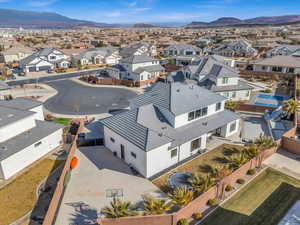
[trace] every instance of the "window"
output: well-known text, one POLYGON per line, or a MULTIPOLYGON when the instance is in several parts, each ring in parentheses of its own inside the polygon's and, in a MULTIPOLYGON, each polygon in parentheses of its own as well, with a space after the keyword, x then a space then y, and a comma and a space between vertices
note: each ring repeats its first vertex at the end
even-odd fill
POLYGON ((35 148, 41 145, 43 143, 41 141, 34 144, 34 146, 35 148))
POLYGON ((223 77, 222 80, 222 84, 227 84, 228 82, 228 77, 223 77))
POLYGON ((249 97, 250 95, 250 91, 247 91, 246 93, 246 97, 249 97))
POLYGON ((197 139, 192 141, 191 144, 191 152, 195 150, 200 148, 201 146, 201 138, 199 138, 197 139))
POLYGON ((110 141, 114 143, 115 141, 115 139, 111 137, 110 140, 110 141))
POLYGON ((133 152, 131 152, 131 156, 134 158, 136 158, 137 157, 135 153, 133 152))
POLYGON ((230 133, 234 131, 235 131, 236 127, 236 122, 234 122, 230 124, 230 133))
POLYGON ((225 92, 224 91, 223 96, 228 97, 229 97, 229 92, 225 92))
POLYGON ((272 71, 275 72, 282 72, 282 67, 272 67, 272 71))
POLYGON ((177 148, 173 149, 171 151, 171 158, 172 158, 176 157, 178 152, 177 149, 177 148))
POLYGON ((294 73, 295 69, 293 68, 287 68, 287 73, 294 73))
POLYGON ((219 111, 221 108, 221 102, 220 102, 216 104, 216 111, 219 111))
POLYGON ((50 60, 55 60, 56 58, 56 56, 50 56, 50 60))
POLYGON ((201 108, 200 110, 197 110, 196 113, 196 118, 202 117, 201 116, 202 112, 201 108))
POLYGON ((202 109, 202 115, 200 116, 206 116, 208 112, 208 108, 206 107, 202 109))
POLYGON ((188 115, 188 121, 190 121, 194 119, 195 119, 195 112, 190 112, 188 115))
POLYGON ((236 96, 236 92, 232 92, 232 97, 235 98, 236 96))
POLYGON ((143 81, 143 75, 141 75, 140 80, 143 81))

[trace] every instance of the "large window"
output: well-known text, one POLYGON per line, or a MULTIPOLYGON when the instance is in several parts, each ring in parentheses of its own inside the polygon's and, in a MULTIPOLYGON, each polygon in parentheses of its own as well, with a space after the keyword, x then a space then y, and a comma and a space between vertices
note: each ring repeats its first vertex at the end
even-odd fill
POLYGON ((178 152, 177 148, 174 148, 176 149, 173 149, 169 152, 171 152, 171 158, 173 158, 177 156, 178 152))
POLYGON ((272 71, 275 72, 282 72, 282 67, 272 67, 272 71))
POLYGON ((294 73, 295 71, 295 69, 293 68, 287 68, 287 73, 294 73))
POLYGON ((234 131, 235 131, 236 127, 236 122, 234 122, 230 124, 230 133, 234 131))
POLYGON ((228 82, 228 77, 223 77, 222 80, 222 84, 227 84, 228 82))
POLYGON ((201 109, 200 109, 189 113, 188 116, 188 121, 190 121, 201 117, 206 116, 208 112, 208 108, 206 107, 201 109))
POLYGON ((192 141, 191 144, 191 152, 196 150, 200 148, 201 146, 201 138, 199 138, 197 139, 192 141))

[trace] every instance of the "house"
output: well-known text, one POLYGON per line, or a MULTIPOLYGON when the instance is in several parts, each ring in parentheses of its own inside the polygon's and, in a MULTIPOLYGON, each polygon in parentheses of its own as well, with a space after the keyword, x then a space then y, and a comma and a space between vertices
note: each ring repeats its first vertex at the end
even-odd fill
POLYGON ((78 55, 73 56, 72 59, 72 64, 88 65, 92 64, 97 65, 109 64, 113 65, 118 63, 120 59, 119 51, 117 48, 113 47, 102 47, 100 48, 90 49, 78 55))
POLYGON ((252 45, 248 42, 244 40, 236 40, 238 41, 234 41, 226 43, 221 44, 218 48, 214 49, 213 52, 214 54, 223 56, 228 57, 253 57, 257 55, 258 53, 258 51, 252 47, 252 45))
POLYGON ((139 173, 148 178, 153 176, 198 153, 203 153, 206 149, 207 143, 211 135, 217 135, 223 137, 228 137, 238 132, 239 128, 239 115, 230 111, 224 109, 226 98, 210 91, 197 85, 192 85, 181 83, 157 83, 154 88, 150 91, 138 96, 130 101, 130 106, 131 110, 99 121, 104 125, 104 140, 105 146, 113 152, 118 157, 122 159, 136 169, 139 173))
POLYGON ((279 73, 296 74, 300 74, 300 58, 291 56, 273 56, 275 57, 258 60, 251 63, 252 66, 251 66, 254 71, 262 72, 279 73))
POLYGON ((9 85, 7 85, 4 81, 0 80, 0 100, 2 100, 8 98, 10 95, 10 89, 9 85))
POLYGON ((24 46, 20 44, 14 44, 12 47, 7 49, 2 52, 0 52, 0 58, 3 58, 3 62, 5 63, 9 63, 18 62, 23 59, 27 57, 33 53, 32 49, 24 46))
POLYGON ((130 80, 138 82, 140 85, 138 86, 146 86, 157 81, 157 80, 164 68, 160 65, 159 60, 157 60, 145 55, 133 55, 133 56, 123 59, 120 61, 120 65, 118 65, 111 67, 105 68, 105 70, 111 78, 112 77, 113 77, 117 79, 130 80))
POLYGON ((253 88, 247 82, 240 79, 238 71, 224 63, 224 58, 219 56, 202 56, 200 60, 194 63, 183 68, 182 71, 185 79, 196 80, 200 86, 204 87, 225 97, 231 100, 237 101, 242 100, 249 100, 251 96, 251 92, 253 88))
POLYGON ((300 57, 300 45, 281 45, 268 51, 266 54, 267 57, 280 56, 291 56, 300 57))
POLYGON ((164 50, 164 54, 168 56, 199 56, 202 54, 202 50, 199 48, 195 46, 187 44, 174 44, 169 46, 164 50))
POLYGON ((45 71, 52 70, 57 67, 58 68, 65 68, 69 67, 70 63, 68 60, 69 57, 62 52, 62 51, 51 48, 45 48, 25 58, 20 61, 20 68, 25 72, 30 72, 45 71))
POLYGON ((15 98, 17 99, 0 101, 0 179, 8 179, 24 169, 62 144, 62 132, 63 126, 56 124, 44 121, 42 103, 37 101, 23 98, 15 98))
POLYGON ((140 42, 138 43, 127 47, 121 48, 120 53, 120 54, 122 57, 123 58, 127 58, 134 55, 146 55, 152 57, 153 57, 157 55, 157 49, 155 45, 151 43, 145 42, 140 42))

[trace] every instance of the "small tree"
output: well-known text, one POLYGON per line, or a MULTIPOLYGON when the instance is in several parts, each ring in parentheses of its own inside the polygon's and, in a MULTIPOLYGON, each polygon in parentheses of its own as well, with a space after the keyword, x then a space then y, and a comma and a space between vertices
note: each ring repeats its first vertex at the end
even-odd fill
POLYGON ((163 214, 170 210, 172 208, 170 204, 168 204, 167 200, 163 199, 158 199, 151 197, 145 197, 144 200, 144 206, 145 214, 148 215, 158 215, 163 214))
POLYGON ((289 119, 292 119, 293 115, 295 115, 295 114, 300 112, 300 106, 296 100, 292 99, 289 100, 284 102, 283 107, 283 111, 287 113, 289 117, 289 119))
POLYGON ((277 146, 277 144, 273 139, 272 137, 264 136, 261 135, 261 136, 254 141, 254 142, 260 150, 260 154, 259 154, 257 159, 258 163, 258 167, 261 168, 263 160, 264 160, 266 151, 265 150, 273 148, 277 146))
POLYGON ((216 178, 218 182, 217 183, 218 191, 220 200, 221 199, 223 199, 225 190, 225 188, 227 185, 225 181, 224 182, 224 178, 225 178, 229 175, 230 175, 232 171, 228 168, 225 167, 221 169, 218 174, 216 178))
POLYGON ((172 204, 179 206, 181 208, 185 207, 185 206, 193 200, 193 192, 188 190, 188 188, 186 187, 182 187, 180 188, 176 188, 169 196, 172 200, 172 204))
POLYGON ((191 184, 194 190, 196 191, 197 195, 201 194, 201 193, 205 192, 211 188, 215 183, 215 178, 214 178, 210 175, 208 175, 204 177, 200 176, 201 175, 197 175, 188 180, 191 184))
POLYGON ((234 111, 236 110, 238 104, 236 103, 238 102, 232 101, 226 101, 225 106, 225 108, 229 110, 234 111))
POLYGON ((101 214, 102 212, 104 214, 106 218, 117 218, 124 217, 133 216, 137 215, 137 212, 133 210, 133 204, 132 206, 131 202, 125 201, 119 200, 121 199, 114 198, 112 202, 110 203, 110 207, 106 207, 101 210, 101 214))

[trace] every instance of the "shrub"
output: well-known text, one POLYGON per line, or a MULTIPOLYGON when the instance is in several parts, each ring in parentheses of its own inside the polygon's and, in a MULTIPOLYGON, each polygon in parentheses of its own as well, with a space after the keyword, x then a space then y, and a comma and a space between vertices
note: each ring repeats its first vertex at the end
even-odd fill
POLYGON ((45 117, 45 120, 48 121, 52 121, 54 118, 51 114, 47 114, 45 117))
POLYGON ((247 173, 249 175, 254 175, 256 173, 255 169, 249 169, 247 173))
POLYGON ((267 93, 272 93, 272 90, 270 89, 266 89, 262 92, 267 93))
POLYGON ((203 218, 203 214, 201 213, 195 213, 194 212, 193 217, 195 220, 199 220, 203 218))
POLYGON ((218 200, 216 199, 209 199, 207 204, 211 206, 214 206, 218 204, 218 200))
POLYGON ((183 218, 179 220, 177 224, 178 225, 188 225, 189 224, 187 219, 185 218, 183 218))
POLYGON ((245 182, 245 180, 243 179, 238 179, 237 182, 239 184, 244 184, 245 182))
POLYGON ((228 192, 232 191, 233 189, 234 188, 230 185, 228 185, 225 187, 225 191, 228 192))

